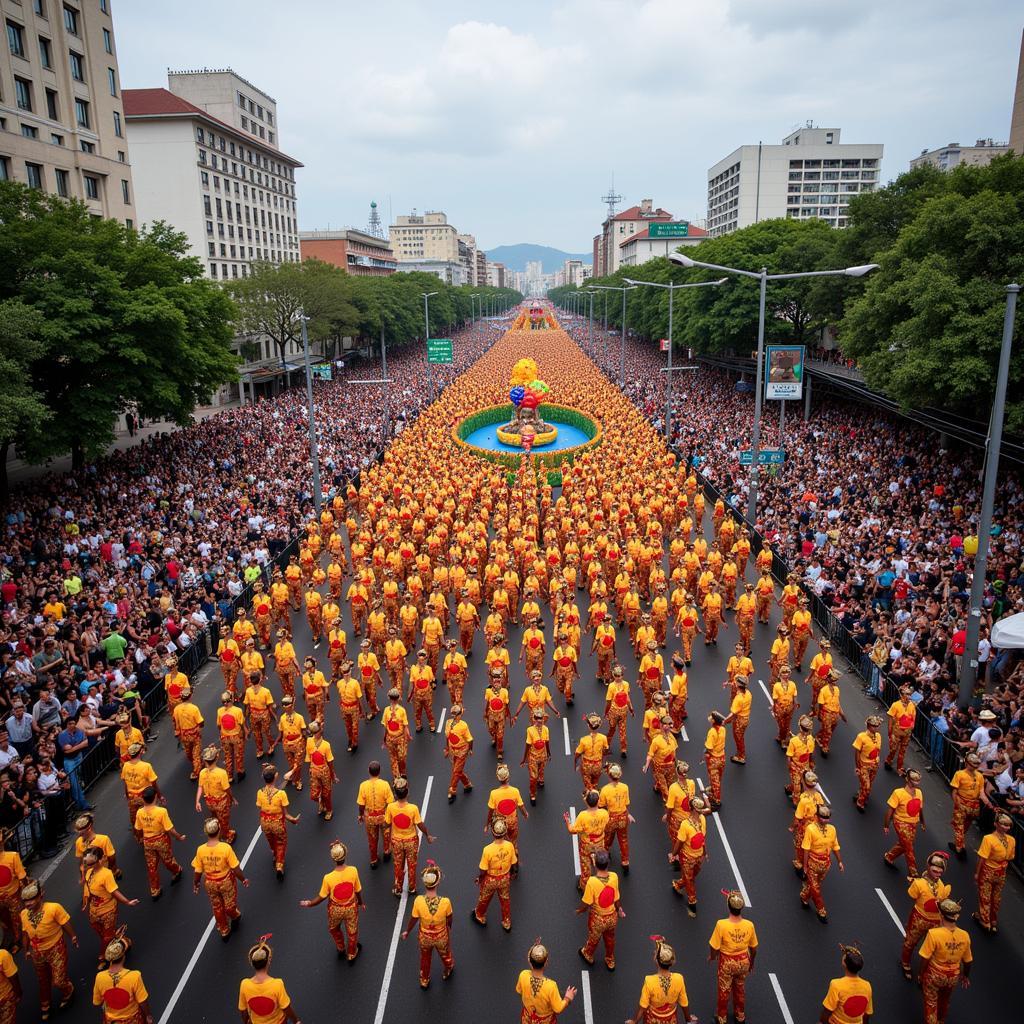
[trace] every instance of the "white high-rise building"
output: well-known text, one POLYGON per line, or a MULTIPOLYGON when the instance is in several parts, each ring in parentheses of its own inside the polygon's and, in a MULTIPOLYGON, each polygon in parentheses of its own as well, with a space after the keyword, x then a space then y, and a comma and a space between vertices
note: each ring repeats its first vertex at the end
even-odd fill
POLYGON ((840 128, 817 128, 809 123, 785 137, 781 145, 747 145, 739 147, 708 170, 708 234, 716 237, 766 219, 786 217, 797 219, 819 218, 838 228, 846 227, 850 196, 877 189, 883 152, 882 144, 846 144, 840 142, 840 128))

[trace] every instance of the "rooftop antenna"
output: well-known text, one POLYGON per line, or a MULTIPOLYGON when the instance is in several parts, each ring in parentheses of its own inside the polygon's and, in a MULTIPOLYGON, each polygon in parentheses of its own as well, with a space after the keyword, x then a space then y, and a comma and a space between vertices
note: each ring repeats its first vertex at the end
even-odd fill
POLYGON ((385 237, 382 223, 377 207, 376 201, 371 201, 369 218, 367 230, 367 234, 382 239, 385 237))
POLYGON ((601 201, 607 204, 608 208, 608 220, 612 219, 615 215, 615 207, 622 201, 623 196, 615 192, 614 183, 614 174, 612 174, 612 183, 610 188, 605 196, 601 197, 601 201))

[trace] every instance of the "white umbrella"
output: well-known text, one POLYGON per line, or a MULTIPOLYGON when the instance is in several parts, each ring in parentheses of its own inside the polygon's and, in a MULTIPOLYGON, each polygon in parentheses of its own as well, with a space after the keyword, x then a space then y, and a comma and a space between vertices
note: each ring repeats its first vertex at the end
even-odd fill
POLYGON ((994 624, 991 635, 991 642, 996 648, 1005 649, 1024 649, 1024 613, 1019 613, 1003 618, 994 624))

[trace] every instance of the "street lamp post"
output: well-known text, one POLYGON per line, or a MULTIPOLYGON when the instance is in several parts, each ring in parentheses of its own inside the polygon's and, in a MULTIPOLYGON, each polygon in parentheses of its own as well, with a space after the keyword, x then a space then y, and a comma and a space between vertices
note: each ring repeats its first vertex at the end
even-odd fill
MULTIPOLYGON (((429 322, 429 298, 438 294, 436 291, 429 293, 422 293, 424 300, 425 330, 425 346, 429 346, 429 337, 430 333, 429 322)), ((429 348, 427 358, 429 383, 432 403, 435 399, 435 389, 432 365, 429 361, 429 348)))
POLYGON ((671 438, 671 411, 672 407, 673 371, 672 361, 673 357, 673 319, 674 291, 685 288, 717 286, 725 284, 728 279, 724 278, 713 281, 675 284, 671 282, 665 283, 635 280, 626 278, 626 282, 634 287, 641 286, 648 286, 669 290, 668 343, 666 396, 664 430, 665 442, 669 445, 671 438))
POLYGON ((387 371, 386 356, 385 327, 382 318, 381 336, 382 377, 384 381, 384 430, 382 442, 385 446, 387 443, 390 431, 390 403, 389 384, 387 371))
POLYGON ((304 356, 307 392, 308 424, 314 508, 318 518, 321 511, 321 487, 320 480, 318 446, 315 419, 311 365, 307 327, 308 316, 301 312, 299 316, 304 356))
POLYGON ((780 274, 769 274, 764 266, 757 272, 707 263, 691 259, 680 251, 669 254, 669 260, 686 268, 703 268, 758 280, 760 287, 754 421, 752 429, 751 450, 750 483, 747 513, 747 519, 752 527, 756 524, 760 434, 762 407, 766 288, 769 281, 831 276, 861 277, 877 268, 877 263, 830 270, 780 274))
POLYGON ((987 562, 1002 435, 1006 392, 1018 294, 1021 289, 1017 283, 1006 286, 1006 300, 1003 330, 996 386, 985 457, 982 504, 977 530, 978 545, 974 565, 969 612, 966 628, 966 643, 959 683, 959 705, 966 709, 972 700, 979 664, 979 648, 981 611, 984 593, 987 562))
POLYGON ((588 288, 589 300, 590 298, 589 309, 588 344, 588 348, 591 359, 593 356, 593 317, 594 311, 593 307, 594 299, 594 294, 592 290, 588 288))
MULTIPOLYGON (((621 337, 620 380, 620 387, 624 387, 625 379, 625 347, 626 325, 626 292, 633 289, 635 285, 630 284, 623 286, 592 286, 593 289, 606 291, 622 291, 622 314, 621 337)), ((608 356, 608 343, 607 320, 605 326, 604 359, 607 370, 608 356)), ((604 300, 607 307, 607 293, 604 300)))

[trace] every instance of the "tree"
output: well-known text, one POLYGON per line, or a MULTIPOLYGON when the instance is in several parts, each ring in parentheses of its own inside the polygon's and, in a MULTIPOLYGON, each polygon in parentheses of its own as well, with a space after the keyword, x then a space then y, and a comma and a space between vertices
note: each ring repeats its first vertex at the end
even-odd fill
POLYGON ((81 202, 68 202, 12 182, 0 182, 0 301, 16 300, 37 315, 24 329, 33 330, 38 344, 23 363, 33 390, 49 415, 23 417, 5 442, 15 442, 23 456, 34 462, 71 451, 74 466, 108 448, 117 416, 133 404, 147 417, 168 417, 179 423, 187 422, 197 402, 208 401, 215 389, 237 377, 237 360, 230 351, 232 304, 220 287, 204 278, 201 261, 188 255, 188 239, 160 222, 139 233, 117 222, 94 218, 81 202))

